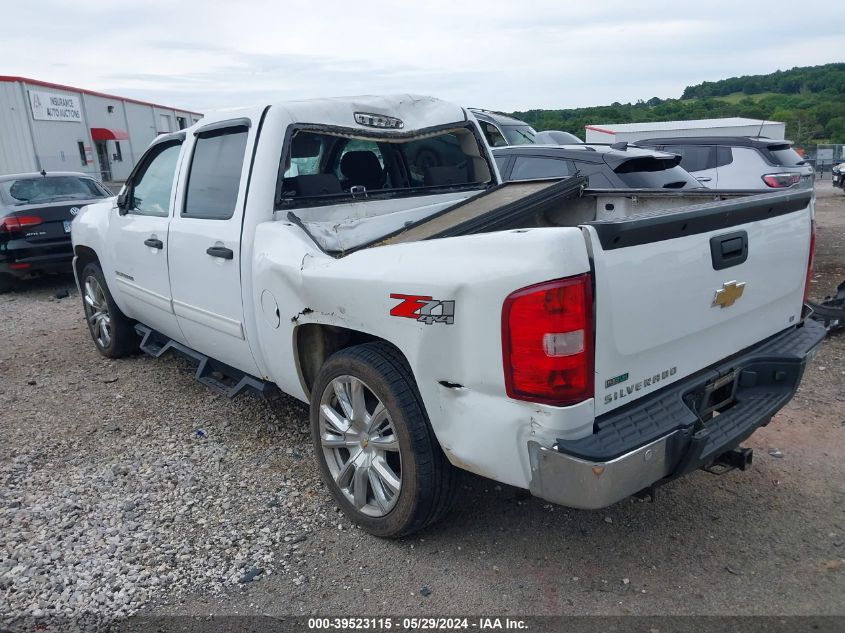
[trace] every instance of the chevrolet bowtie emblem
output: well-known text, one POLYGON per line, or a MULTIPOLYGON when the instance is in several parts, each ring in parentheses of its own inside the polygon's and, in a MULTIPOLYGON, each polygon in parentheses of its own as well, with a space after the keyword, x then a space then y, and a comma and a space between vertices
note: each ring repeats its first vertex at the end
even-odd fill
POLYGON ((734 304, 743 294, 746 283, 744 282, 731 281, 723 283, 723 287, 715 292, 712 307, 718 306, 723 309, 734 304))

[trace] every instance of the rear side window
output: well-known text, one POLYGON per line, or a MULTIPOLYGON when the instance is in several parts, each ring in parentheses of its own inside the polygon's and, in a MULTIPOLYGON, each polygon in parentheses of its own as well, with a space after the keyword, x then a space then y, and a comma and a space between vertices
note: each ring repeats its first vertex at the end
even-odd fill
POLYGON ((626 186, 632 188, 667 189, 675 189, 701 187, 700 183, 683 168, 675 165, 673 160, 644 157, 629 160, 623 163, 614 170, 626 186))
POLYGON ((510 179, 515 180, 540 179, 547 178, 562 178, 575 174, 575 168, 571 161, 553 158, 547 158, 531 156, 517 156, 515 162, 510 179))
POLYGON ((778 166, 797 166, 804 160, 791 146, 786 145, 767 147, 767 152, 770 162, 778 166))
POLYGON ((680 165, 686 170, 690 172, 694 172, 714 168, 716 165, 714 154, 714 147, 710 146, 682 145, 667 145, 663 151, 679 155, 681 159, 680 165))
POLYGON ((248 131, 247 126, 240 126, 198 134, 195 145, 188 180, 185 204, 182 214, 185 217, 225 220, 233 216, 238 195, 245 153, 248 131))
POLYGON ((723 146, 716 147, 715 167, 720 167, 728 165, 733 162, 733 153, 731 147, 723 146))

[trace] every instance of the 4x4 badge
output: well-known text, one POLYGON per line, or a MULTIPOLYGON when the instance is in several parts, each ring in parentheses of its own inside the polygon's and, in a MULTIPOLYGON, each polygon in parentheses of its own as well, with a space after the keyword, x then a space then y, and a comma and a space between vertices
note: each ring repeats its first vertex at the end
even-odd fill
POLYGON ((430 325, 434 323, 454 324, 455 300, 436 300, 429 296, 397 294, 391 294, 390 299, 401 299, 400 303, 393 307, 390 311, 391 316, 410 318, 430 325))
POLYGON ((735 303, 743 294, 745 286, 745 282, 739 282, 733 281, 723 283, 723 287, 715 292, 712 307, 718 306, 723 309, 729 307, 735 303))

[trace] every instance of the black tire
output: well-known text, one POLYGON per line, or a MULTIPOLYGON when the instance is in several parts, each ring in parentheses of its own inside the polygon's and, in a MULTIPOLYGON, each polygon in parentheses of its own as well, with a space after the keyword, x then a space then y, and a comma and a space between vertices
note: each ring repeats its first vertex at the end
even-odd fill
POLYGON ((411 370, 402 354, 392 345, 382 342, 372 342, 341 350, 330 357, 321 368, 312 390, 310 416, 313 443, 322 479, 339 506, 352 521, 371 534, 381 537, 397 538, 411 534, 443 518, 450 510, 455 497, 459 472, 449 462, 438 443, 431 427, 411 370), (369 516, 358 510, 345 496, 331 474, 322 447, 320 435, 320 406, 323 393, 335 378, 346 375, 352 376, 364 382, 368 388, 385 406, 398 441, 401 460, 401 488, 394 506, 388 513, 378 517, 369 516))
POLYGON ((11 291, 15 289, 17 285, 17 279, 11 275, 3 273, 0 273, 0 295, 11 291))
POLYGON ((138 352, 140 339, 134 329, 134 321, 125 316, 114 301, 107 285, 100 265, 94 261, 84 267, 80 278, 81 284, 83 307, 89 331, 96 347, 103 356, 110 358, 121 358, 138 352), (86 283, 93 278, 101 289, 108 308, 108 316, 110 320, 110 337, 108 343, 104 345, 100 339, 90 318, 90 309, 86 302, 86 283))

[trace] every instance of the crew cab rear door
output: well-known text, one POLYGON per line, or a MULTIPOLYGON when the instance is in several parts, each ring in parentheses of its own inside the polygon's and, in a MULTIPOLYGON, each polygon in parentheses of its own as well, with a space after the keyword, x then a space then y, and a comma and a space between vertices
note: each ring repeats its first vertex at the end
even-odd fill
POLYGON ((241 281, 241 229, 252 153, 249 149, 255 141, 256 127, 248 117, 210 124, 197 130, 189 140, 190 144, 185 177, 181 178, 177 193, 178 209, 170 225, 170 280, 173 297, 173 308, 189 346, 197 351, 251 374, 259 373, 245 336, 241 281))
POLYGON ((595 290, 595 405, 598 416, 700 370, 800 322, 811 237, 812 202, 809 190, 760 195, 699 205, 674 212, 647 213, 611 220, 590 222, 583 226, 592 250, 595 290))

